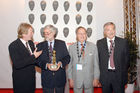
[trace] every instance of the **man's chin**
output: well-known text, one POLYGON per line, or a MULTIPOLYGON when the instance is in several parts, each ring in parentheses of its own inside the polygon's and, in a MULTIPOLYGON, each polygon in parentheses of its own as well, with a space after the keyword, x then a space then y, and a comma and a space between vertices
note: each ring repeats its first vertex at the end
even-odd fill
POLYGON ((28 39, 31 40, 33 40, 33 38, 28 39))

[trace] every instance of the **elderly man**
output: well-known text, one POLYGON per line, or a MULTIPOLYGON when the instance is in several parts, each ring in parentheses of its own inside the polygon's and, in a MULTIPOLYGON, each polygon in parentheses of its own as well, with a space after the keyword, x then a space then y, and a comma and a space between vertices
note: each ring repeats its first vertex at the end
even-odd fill
POLYGON ((102 85, 102 87, 103 93, 124 93, 124 88, 126 83, 127 85, 127 79, 129 59, 129 53, 127 40, 125 39, 120 38, 116 36, 116 33, 115 24, 111 22, 109 22, 104 25, 104 32, 105 38, 102 39, 97 41, 98 53, 99 57, 100 75, 100 81, 102 85))
POLYGON ((31 25, 26 23, 21 23, 18 29, 18 39, 12 42, 9 46, 9 52, 13 65, 12 63, 13 73, 12 72, 13 80, 13 87, 14 93, 35 93, 35 69, 36 59, 42 52, 43 51, 36 52, 37 48, 36 50, 34 44, 32 40, 33 34, 33 29, 31 25))
POLYGON ((92 43, 87 41, 87 33, 85 28, 83 27, 78 27, 76 31, 76 36, 77 42, 70 46, 69 48, 70 58, 71 56, 70 64, 68 66, 68 74, 69 82, 71 87, 74 87, 74 93, 83 93, 83 89, 84 89, 84 93, 93 93, 93 86, 98 86, 99 81, 98 81, 100 73, 99 69, 98 58, 98 54, 96 45, 92 43))
POLYGON ((56 35, 56 29, 55 27, 51 25, 48 25, 44 27, 44 35, 45 41, 42 42, 37 45, 38 50, 44 50, 38 59, 39 64, 37 64, 41 67, 42 71, 41 76, 42 79, 43 93, 64 93, 64 89, 66 81, 66 74, 65 69, 66 65, 70 62, 70 58, 65 42, 60 40, 55 39, 56 35))

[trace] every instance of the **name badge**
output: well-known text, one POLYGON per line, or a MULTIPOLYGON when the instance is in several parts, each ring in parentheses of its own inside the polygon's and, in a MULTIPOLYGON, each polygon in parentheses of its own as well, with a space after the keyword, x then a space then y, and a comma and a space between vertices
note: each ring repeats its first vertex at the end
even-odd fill
POLYGON ((82 64, 76 64, 76 70, 82 70, 82 64))

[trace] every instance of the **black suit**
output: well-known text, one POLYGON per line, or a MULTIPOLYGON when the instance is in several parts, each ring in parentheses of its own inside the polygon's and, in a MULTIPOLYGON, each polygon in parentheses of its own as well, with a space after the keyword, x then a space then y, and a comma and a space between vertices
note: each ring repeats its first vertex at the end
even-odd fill
POLYGON ((56 88, 60 88, 65 86, 66 80, 65 66, 70 62, 70 57, 64 41, 58 40, 55 39, 54 42, 54 49, 56 52, 56 62, 61 61, 62 63, 62 67, 60 67, 58 71, 54 72, 55 71, 51 71, 47 68, 46 70, 46 64, 49 63, 49 57, 48 42, 46 41, 42 42, 37 45, 38 50, 43 50, 42 54, 40 56, 38 59, 39 64, 38 64, 42 69, 41 77, 42 79, 42 84, 43 88, 49 88, 51 89, 56 88))
MULTIPOLYGON (((28 50, 21 41, 22 40, 18 39, 16 40, 9 45, 9 52, 13 65, 12 63, 13 73, 12 72, 13 80, 13 85, 14 93, 34 93, 35 89, 35 59, 34 55, 30 55, 29 51, 28 50)), ((33 42, 31 41, 29 41, 29 45, 30 45, 32 51, 34 51, 35 48, 33 42)))
POLYGON ((128 75, 127 77, 128 72, 129 60, 129 55, 128 44, 126 39, 118 38, 120 37, 115 37, 115 41, 114 39, 115 44, 114 53, 114 57, 115 71, 112 71, 108 70, 109 54, 109 52, 107 44, 107 38, 103 38, 103 39, 97 41, 98 52, 99 58, 100 74, 100 81, 102 85, 103 89, 103 93, 113 93, 112 91, 114 91, 114 93, 120 93, 124 93, 124 88, 125 84, 127 84, 128 75))

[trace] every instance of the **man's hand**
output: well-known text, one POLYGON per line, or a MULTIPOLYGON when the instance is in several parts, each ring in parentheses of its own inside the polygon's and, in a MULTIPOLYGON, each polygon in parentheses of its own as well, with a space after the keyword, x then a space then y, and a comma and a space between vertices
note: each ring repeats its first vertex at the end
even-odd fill
POLYGON ((74 86, 74 81, 71 79, 69 79, 69 84, 70 88, 73 88, 74 86))
POLYGON ((42 54, 42 50, 37 52, 37 47, 33 53, 35 57, 36 58, 37 58, 42 54))
POLYGON ((93 82, 93 86, 96 87, 101 87, 101 85, 99 81, 100 80, 94 79, 93 82))
POLYGON ((59 69, 62 65, 62 62, 59 61, 57 65, 58 65, 59 69))
POLYGON ((59 62, 58 61, 57 68, 53 68, 52 70, 51 66, 55 64, 46 64, 47 68, 52 71, 56 71, 59 70, 59 69, 62 64, 63 63, 59 62))
POLYGON ((126 83, 125 88, 126 89, 128 87, 126 83))

